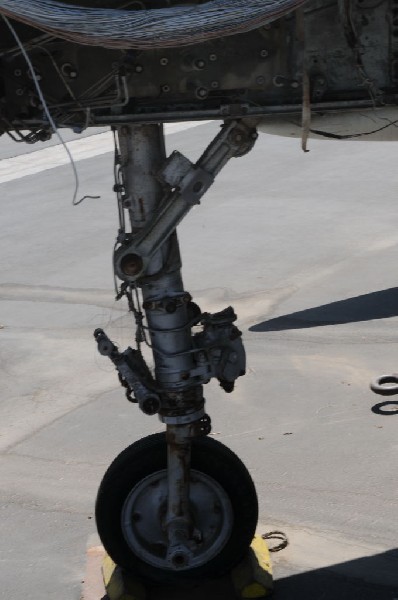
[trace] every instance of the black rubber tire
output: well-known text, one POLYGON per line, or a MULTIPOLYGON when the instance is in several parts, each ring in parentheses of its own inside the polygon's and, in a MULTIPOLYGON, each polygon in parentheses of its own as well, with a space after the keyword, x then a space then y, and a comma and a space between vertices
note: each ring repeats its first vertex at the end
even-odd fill
POLYGON ((226 545, 210 562, 195 568, 178 571, 157 568, 143 561, 135 555, 124 539, 121 523, 122 508, 132 488, 148 475, 167 468, 167 450, 165 434, 161 433, 143 438, 125 449, 112 463, 105 474, 98 492, 96 504, 96 519, 98 531, 104 547, 114 562, 129 572, 152 582, 171 584, 183 584, 189 581, 216 577, 225 573, 238 563, 247 551, 255 532, 258 516, 258 505, 256 491, 250 475, 241 460, 228 448, 216 440, 206 437, 194 439, 192 444, 191 467, 213 478, 224 490, 228 496, 232 506, 233 516, 232 532, 226 545))

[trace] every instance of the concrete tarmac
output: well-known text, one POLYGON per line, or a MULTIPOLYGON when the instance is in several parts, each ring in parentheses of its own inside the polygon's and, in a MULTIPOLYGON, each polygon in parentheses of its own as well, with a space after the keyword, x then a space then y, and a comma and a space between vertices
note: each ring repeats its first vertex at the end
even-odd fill
MULTIPOLYGON (((273 556, 278 600, 391 600, 398 598, 397 539, 397 402, 372 395, 368 384, 373 377, 398 370, 398 231, 396 226, 398 179, 396 165, 397 143, 310 141, 310 153, 301 153, 299 141, 262 134, 250 155, 232 161, 223 171, 212 188, 179 228, 185 285, 203 309, 212 312, 232 304, 238 314, 248 356, 248 371, 232 395, 225 395, 214 381, 206 387, 207 409, 213 420, 213 436, 233 449, 247 465, 256 484, 260 505, 259 533, 280 529, 289 537, 289 548, 273 556)), ((132 321, 123 304, 114 302, 111 260, 118 220, 114 195, 111 152, 78 162, 82 194, 102 196, 72 208, 73 180, 68 164, 1 184, 0 373, 1 380, 0 423, 1 476, 0 597, 6 600, 80 600, 87 548, 98 544, 93 514, 96 491, 104 471, 116 455, 137 438, 163 429, 156 417, 147 417, 126 401, 112 366, 96 352, 92 331, 101 326, 123 349, 133 340, 132 321)), ((218 129, 217 122, 167 136, 168 150, 179 149, 195 161, 218 129)), ((0 156, 10 156, 3 145, 0 156)))

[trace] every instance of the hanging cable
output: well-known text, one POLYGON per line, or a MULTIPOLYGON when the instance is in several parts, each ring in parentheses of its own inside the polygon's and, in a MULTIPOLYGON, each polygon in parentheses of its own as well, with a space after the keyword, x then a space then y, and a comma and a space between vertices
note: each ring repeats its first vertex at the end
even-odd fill
POLYGON ((48 121, 57 137, 64 148, 69 158, 75 181, 75 186, 72 203, 74 205, 81 203, 77 199, 79 188, 79 179, 75 163, 70 151, 57 128, 51 114, 43 94, 35 71, 31 61, 25 49, 23 44, 14 28, 6 16, 2 14, 2 17, 18 45, 31 73, 32 79, 38 94, 48 121))
POLYGON ((330 132, 323 131, 314 129, 310 129, 310 132, 323 137, 332 139, 341 140, 346 140, 353 139, 375 134, 380 132, 392 126, 397 127, 398 123, 398 119, 394 121, 390 121, 385 125, 379 128, 370 131, 353 134, 337 134, 330 132))

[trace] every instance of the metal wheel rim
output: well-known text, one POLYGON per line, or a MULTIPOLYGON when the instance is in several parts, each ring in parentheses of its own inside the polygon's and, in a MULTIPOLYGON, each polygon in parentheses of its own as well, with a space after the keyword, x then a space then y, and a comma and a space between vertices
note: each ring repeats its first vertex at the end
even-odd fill
MULTIPOLYGON (((164 524, 167 501, 167 470, 161 470, 150 475, 143 479, 131 490, 123 506, 121 517, 122 533, 127 544, 137 557, 152 566, 164 570, 175 571, 166 559, 167 545, 167 536, 164 524)), ((178 569, 182 571, 199 567, 209 562, 217 556, 225 546, 231 535, 233 524, 233 512, 230 500, 224 489, 211 477, 199 471, 191 469, 190 476, 190 504, 195 530, 200 531, 203 539, 192 543, 193 558, 188 566, 178 569)))

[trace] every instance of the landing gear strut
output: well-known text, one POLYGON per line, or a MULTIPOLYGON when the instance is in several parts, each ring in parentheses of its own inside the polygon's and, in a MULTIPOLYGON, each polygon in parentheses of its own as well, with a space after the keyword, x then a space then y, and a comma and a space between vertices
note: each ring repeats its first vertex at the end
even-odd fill
POLYGON ((157 414, 166 427, 166 434, 150 436, 133 444, 118 456, 105 474, 98 493, 96 509, 97 527, 105 548, 117 564, 150 580, 174 583, 205 576, 216 576, 232 568, 247 550, 253 537, 257 521, 257 497, 250 475, 238 457, 220 443, 206 437, 211 431, 210 417, 205 413, 203 387, 212 377, 217 378, 226 392, 232 392, 236 378, 245 374, 245 353, 239 329, 235 325, 236 316, 231 306, 216 314, 203 313, 183 287, 180 256, 176 230, 178 224, 209 188, 217 174, 230 158, 243 155, 251 149, 257 137, 254 123, 245 120, 226 123, 195 165, 176 151, 166 160, 162 125, 123 125, 115 131, 117 183, 115 187, 119 203, 120 228, 114 255, 115 274, 121 285, 118 296, 125 295, 136 318, 136 347, 120 352, 102 329, 94 332, 100 353, 109 357, 115 366, 129 400, 136 402, 145 414, 157 414), (145 340, 151 346, 154 362, 153 376, 141 353, 141 345, 145 340))

